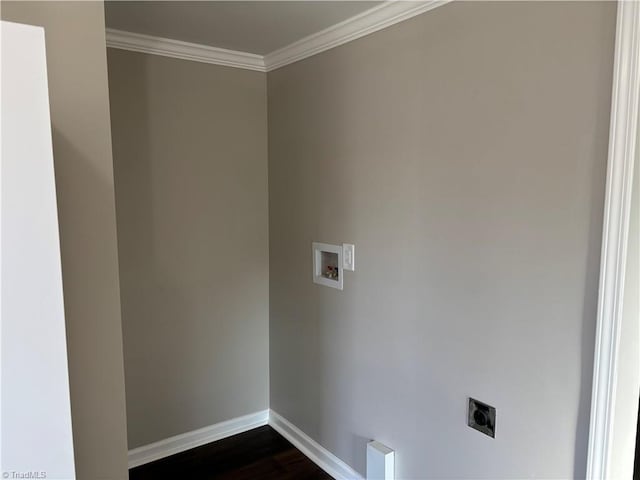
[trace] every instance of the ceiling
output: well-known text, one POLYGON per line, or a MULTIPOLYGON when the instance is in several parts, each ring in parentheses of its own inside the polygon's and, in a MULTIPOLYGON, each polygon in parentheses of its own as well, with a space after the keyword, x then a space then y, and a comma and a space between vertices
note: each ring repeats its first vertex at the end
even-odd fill
POLYGON ((382 3, 368 1, 174 1, 107 1, 105 5, 106 27, 115 29, 263 55, 288 45, 300 39, 338 23, 382 3))

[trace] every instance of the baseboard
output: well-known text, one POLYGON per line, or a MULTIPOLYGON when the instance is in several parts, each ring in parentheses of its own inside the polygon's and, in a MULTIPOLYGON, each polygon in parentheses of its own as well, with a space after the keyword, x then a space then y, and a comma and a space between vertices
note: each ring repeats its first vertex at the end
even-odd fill
POLYGON ((337 480, 364 480, 362 476, 348 465, 319 444, 282 416, 272 410, 264 410, 189 432, 171 437, 154 443, 133 449, 128 452, 128 465, 132 468, 212 442, 268 424, 289 441, 312 461, 337 480))
POLYGON ((310 459, 326 472, 337 480, 364 480, 362 476, 348 465, 319 444, 282 416, 270 409, 269 414, 269 425, 289 441, 310 459))
POLYGON ((269 410, 264 410, 239 417, 193 431, 178 435, 147 445, 133 449, 128 452, 128 460, 129 468, 133 468, 171 455, 253 429, 268 424, 269 410))

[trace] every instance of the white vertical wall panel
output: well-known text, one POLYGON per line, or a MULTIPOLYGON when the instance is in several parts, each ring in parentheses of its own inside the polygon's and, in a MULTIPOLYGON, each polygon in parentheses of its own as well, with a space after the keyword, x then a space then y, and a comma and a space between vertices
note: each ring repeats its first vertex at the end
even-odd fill
POLYGON ((1 255, 0 339, 1 351, 1 425, 0 469, 7 479, 29 474, 47 478, 75 479, 60 255, 47 80, 44 29, 2 21, 0 29, 1 49, 1 150, 0 165, 1 255))

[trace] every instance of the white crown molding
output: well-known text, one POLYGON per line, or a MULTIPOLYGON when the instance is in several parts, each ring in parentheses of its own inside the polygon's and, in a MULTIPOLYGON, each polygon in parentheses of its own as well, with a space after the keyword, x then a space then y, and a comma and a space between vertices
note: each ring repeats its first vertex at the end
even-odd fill
POLYGON ((243 52, 230 50, 170 39, 146 35, 111 29, 106 29, 106 43, 107 47, 158 55, 175 58, 238 68, 265 72, 264 56, 243 52))
POLYGON ((586 479, 610 479, 613 426, 614 422, 620 335, 621 327, 629 226, 631 217, 631 199, 640 97, 640 1, 619 1, 617 21, 608 159, 604 214, 594 365, 592 399, 586 479))
POLYGON ((284 437, 306 456, 310 459, 331 476, 337 480, 364 480, 362 476, 348 465, 319 444, 282 416, 270 409, 269 414, 269 425, 284 437))
POLYGON ((265 55, 264 62, 268 72, 352 41, 431 10, 450 2, 450 0, 400 1, 393 0, 384 3, 339 23, 297 41, 289 45, 265 55))
POLYGON ((175 436, 150 444, 133 449, 128 452, 128 467, 133 468, 157 460, 212 442, 268 424, 269 410, 264 410, 196 430, 175 436))
POLYGON ((264 56, 245 52, 229 50, 199 44, 111 29, 106 29, 106 42, 108 47, 207 63, 265 72, 271 71, 357 39, 436 8, 453 0, 446 0, 402 1, 392 0, 384 3, 346 20, 304 38, 264 56))

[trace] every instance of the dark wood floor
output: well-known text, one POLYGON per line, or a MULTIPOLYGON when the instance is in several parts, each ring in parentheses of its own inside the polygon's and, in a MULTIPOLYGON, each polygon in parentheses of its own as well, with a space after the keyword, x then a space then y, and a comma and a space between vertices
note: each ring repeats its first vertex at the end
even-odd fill
POLYGON ((640 399, 639 401, 638 414, 637 423, 636 438, 635 459, 635 463, 633 476, 633 480, 640 480, 640 399))
POLYGON ((306 457, 290 443, 269 426, 264 426, 222 440, 189 450, 130 470, 130 480, 185 479, 264 480, 327 480, 332 478, 306 457))

